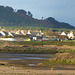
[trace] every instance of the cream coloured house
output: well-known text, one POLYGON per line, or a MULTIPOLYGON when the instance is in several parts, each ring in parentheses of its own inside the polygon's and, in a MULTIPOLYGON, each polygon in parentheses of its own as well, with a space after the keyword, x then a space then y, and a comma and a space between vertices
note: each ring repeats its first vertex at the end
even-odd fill
POLYGON ((28 30, 27 34, 30 35, 31 33, 32 32, 28 30))
POLYGON ((69 39, 73 39, 74 37, 73 32, 72 31, 67 34, 67 35, 69 39))
POLYGON ((14 37, 14 35, 10 32, 8 32, 8 36, 10 36, 14 37))

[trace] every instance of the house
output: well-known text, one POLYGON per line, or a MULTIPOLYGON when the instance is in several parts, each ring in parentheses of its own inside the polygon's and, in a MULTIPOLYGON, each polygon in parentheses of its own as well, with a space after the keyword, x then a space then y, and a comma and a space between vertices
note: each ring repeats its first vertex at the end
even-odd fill
POLYGON ((49 40, 52 41, 59 41, 58 37, 57 39, 56 36, 50 36, 49 40))
POLYGON ((0 31, 0 37, 14 37, 14 33, 4 31, 0 31))
POLYGON ((15 34, 20 35, 22 35, 21 31, 19 29, 18 32, 17 30, 15 34))
POLYGON ((30 37, 29 35, 28 35, 14 35, 14 37, 16 40, 17 41, 25 41, 31 38, 30 37))
POLYGON ((13 38, 0 38, 1 41, 17 41, 13 38))
POLYGON ((31 32, 30 39, 35 41, 36 40, 40 41, 43 37, 43 34, 42 33, 37 31, 38 32, 31 32))
POLYGON ((25 31, 23 30, 19 31, 24 35, 26 35, 25 31))
POLYGON ((27 35, 31 35, 31 31, 28 30, 27 35))
POLYGON ((13 36, 14 35, 10 32, 2 31, 1 29, 0 34, 0 40, 3 41, 17 41, 13 38, 9 38, 9 36, 13 36))
POLYGON ((74 37, 73 32, 72 31, 67 34, 68 39, 73 39, 74 37))
POLYGON ((37 37, 36 36, 32 38, 34 40, 32 41, 37 41, 37 37))
POLYGON ((1 37, 5 36, 3 37, 8 36, 8 32, 4 31, 0 31, 1 36, 3 36, 1 37))
POLYGON ((8 36, 14 37, 14 33, 8 32, 8 36))
POLYGON ((66 36, 66 34, 67 33, 63 32, 59 35, 63 35, 66 36))

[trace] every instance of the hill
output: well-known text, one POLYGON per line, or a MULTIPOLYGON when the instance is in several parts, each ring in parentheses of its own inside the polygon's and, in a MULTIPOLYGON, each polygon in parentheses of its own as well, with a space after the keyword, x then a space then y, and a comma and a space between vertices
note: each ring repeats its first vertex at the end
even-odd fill
POLYGON ((62 22, 62 23, 59 22, 54 19, 55 18, 50 17, 44 20, 41 20, 33 18, 33 16, 31 12, 29 10, 28 12, 22 9, 20 10, 15 11, 12 7, 6 6, 7 7, 1 6, 0 7, 0 26, 10 27, 8 26, 13 27, 40 27, 53 28, 64 28, 71 29, 75 29, 75 27, 74 27, 67 23, 62 22))
POLYGON ((51 25, 55 28, 65 28, 70 29, 74 29, 75 27, 74 27, 67 23, 63 22, 59 22, 53 18, 51 17, 49 17, 45 20, 51 24, 49 25, 51 25))

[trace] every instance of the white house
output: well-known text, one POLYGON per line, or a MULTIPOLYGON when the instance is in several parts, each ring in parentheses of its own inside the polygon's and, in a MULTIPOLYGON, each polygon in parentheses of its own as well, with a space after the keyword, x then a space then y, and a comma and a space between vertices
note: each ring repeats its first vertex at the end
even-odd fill
POLYGON ((67 34, 67 35, 69 39, 73 39, 74 37, 72 30, 71 32, 67 34))
POLYGON ((0 38, 0 40, 5 41, 17 41, 13 38, 0 38))
POLYGON ((33 37, 33 40, 36 41, 37 39, 37 37, 33 37))
POLYGON ((64 32, 62 32, 61 35, 66 35, 66 33, 64 32))
POLYGON ((3 36, 7 35, 2 31, 0 31, 0 32, 3 36))
POLYGON ((0 34, 3 36, 8 36, 8 32, 4 31, 0 31, 0 34))

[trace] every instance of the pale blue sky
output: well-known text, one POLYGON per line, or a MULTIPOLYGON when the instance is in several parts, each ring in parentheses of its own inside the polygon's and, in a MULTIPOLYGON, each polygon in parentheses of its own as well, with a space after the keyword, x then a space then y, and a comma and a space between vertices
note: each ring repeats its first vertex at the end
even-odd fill
POLYGON ((34 18, 36 18, 41 19, 42 15, 44 18, 51 17, 53 17, 57 20, 61 22, 66 22, 74 26, 75 26, 75 0, 0 0, 0 5, 13 7, 15 9, 23 9, 27 11, 31 11, 31 13, 32 13, 34 18))

